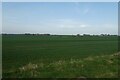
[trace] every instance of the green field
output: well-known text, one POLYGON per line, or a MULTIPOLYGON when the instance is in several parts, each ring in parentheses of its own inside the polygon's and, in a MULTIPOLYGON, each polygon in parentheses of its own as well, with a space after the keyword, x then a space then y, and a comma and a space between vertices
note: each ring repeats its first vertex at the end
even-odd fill
POLYGON ((67 78, 65 77, 76 78, 82 77, 93 78, 118 77, 118 66, 117 64, 118 60, 116 54, 117 56, 118 46, 118 41, 117 36, 70 36, 66 35, 62 36, 46 36, 20 35, 3 35, 2 38, 2 50, 3 74, 3 78, 8 77, 19 77, 26 78, 30 77, 41 78, 67 78))

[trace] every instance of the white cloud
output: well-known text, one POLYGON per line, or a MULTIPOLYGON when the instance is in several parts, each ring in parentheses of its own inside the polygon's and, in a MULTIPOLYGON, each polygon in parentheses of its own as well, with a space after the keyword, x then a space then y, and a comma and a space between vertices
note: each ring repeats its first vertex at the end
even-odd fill
POLYGON ((60 28, 71 28, 69 29, 74 28, 72 29, 77 28, 84 28, 89 26, 89 25, 82 22, 83 21, 78 21, 70 19, 61 19, 56 22, 55 23, 56 26, 60 28))
POLYGON ((57 20, 45 21, 41 22, 40 25, 43 26, 45 27, 43 28, 47 27, 61 29, 71 29, 84 28, 91 26, 90 25, 86 23, 84 23, 81 21, 79 21, 71 19, 55 19, 57 20))
POLYGON ((85 27, 88 27, 88 25, 83 24, 79 26, 83 28, 85 27))

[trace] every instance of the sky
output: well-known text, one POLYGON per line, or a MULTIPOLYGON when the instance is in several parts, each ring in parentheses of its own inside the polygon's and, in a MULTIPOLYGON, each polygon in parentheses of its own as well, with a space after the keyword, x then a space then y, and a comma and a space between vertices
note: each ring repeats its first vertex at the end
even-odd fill
POLYGON ((0 0, 3 2, 119 2, 119 0, 0 0))
POLYGON ((3 2, 2 5, 2 32, 4 33, 8 33, 13 34, 18 33, 22 34, 23 33, 43 33, 58 34, 62 35, 85 34, 118 34, 118 3, 116 2, 3 2))

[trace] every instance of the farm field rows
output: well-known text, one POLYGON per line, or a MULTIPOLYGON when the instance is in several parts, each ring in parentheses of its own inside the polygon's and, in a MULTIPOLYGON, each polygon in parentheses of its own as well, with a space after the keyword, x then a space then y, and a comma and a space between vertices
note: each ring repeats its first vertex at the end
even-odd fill
POLYGON ((31 35, 3 35, 2 38, 2 46, 3 74, 3 78, 6 77, 21 77, 26 78, 30 77, 41 78, 64 78, 68 77, 77 78, 75 77, 99 78, 104 77, 102 78, 109 77, 118 77, 118 63, 117 53, 118 49, 118 40, 117 36, 82 36, 58 35, 45 36, 31 35))

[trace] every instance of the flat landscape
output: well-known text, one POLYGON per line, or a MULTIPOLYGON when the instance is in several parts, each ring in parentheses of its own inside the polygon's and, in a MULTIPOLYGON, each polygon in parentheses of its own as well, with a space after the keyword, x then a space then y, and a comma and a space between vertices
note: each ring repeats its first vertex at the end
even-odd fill
POLYGON ((3 35, 2 38, 2 52, 3 74, 3 78, 10 78, 10 77, 14 78, 18 77, 23 78, 31 78, 29 77, 39 78, 79 78, 83 77, 88 78, 113 78, 118 77, 118 57, 117 59, 118 51, 118 40, 117 36, 83 36, 63 35, 52 35, 48 36, 32 35, 21 35, 17 34, 19 35, 3 35))

